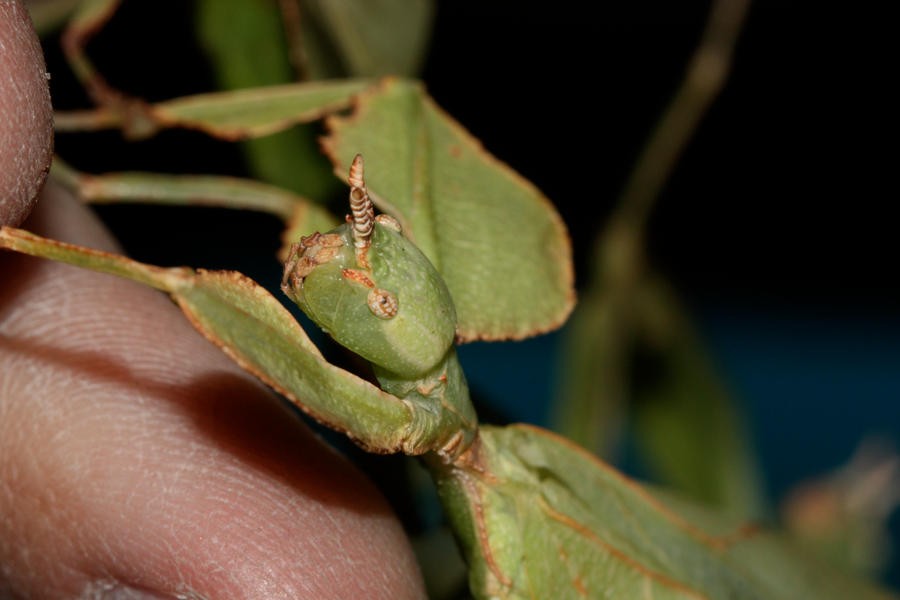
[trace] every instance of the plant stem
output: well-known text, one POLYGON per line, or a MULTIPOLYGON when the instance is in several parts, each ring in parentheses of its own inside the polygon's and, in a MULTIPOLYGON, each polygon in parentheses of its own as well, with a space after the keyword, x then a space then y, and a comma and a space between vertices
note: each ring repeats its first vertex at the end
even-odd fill
MULTIPOLYGON (((609 229, 623 227, 629 231, 630 242, 642 247, 646 222, 655 202, 702 118, 723 87, 729 73, 735 45, 750 5, 750 0, 716 0, 713 5, 701 40, 690 61, 684 78, 674 97, 659 120, 654 131, 639 157, 626 183, 609 229)), ((634 259, 638 259, 639 253, 634 253, 634 259)))

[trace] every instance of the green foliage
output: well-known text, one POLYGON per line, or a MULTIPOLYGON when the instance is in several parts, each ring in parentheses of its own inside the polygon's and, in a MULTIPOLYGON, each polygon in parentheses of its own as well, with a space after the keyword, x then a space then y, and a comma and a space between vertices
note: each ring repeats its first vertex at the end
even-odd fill
POLYGON ((640 456, 656 478, 697 500, 747 518, 766 518, 767 509, 757 467, 736 405, 715 371, 674 292, 659 275, 650 272, 628 282, 602 277, 596 289, 586 292, 567 329, 565 375, 556 406, 556 430, 607 458, 614 456, 623 436, 631 434, 640 456))
POLYGON ((467 459, 450 466, 438 465, 438 487, 471 566, 470 585, 477 596, 487 598, 742 598, 885 598, 884 593, 802 557, 783 540, 763 530, 715 515, 690 503, 670 498, 664 501, 567 440, 530 426, 483 427, 478 444, 467 459))
POLYGON ((447 353, 454 341, 456 317, 450 294, 439 274, 418 249, 399 233, 375 223, 368 260, 372 268, 360 271, 350 233, 350 226, 345 224, 332 231, 333 246, 314 246, 299 258, 299 267, 304 265, 304 258, 310 261, 322 260, 293 285, 286 286, 285 291, 315 323, 324 329, 340 344, 385 370, 407 378, 420 376, 435 367, 447 353), (376 313, 375 307, 370 307, 370 298, 380 292, 396 304, 392 314, 376 313), (311 251, 318 250, 319 257, 311 256, 311 251), (348 275, 359 274, 356 279, 348 275))
MULTIPOLYGON (((285 29, 277 3, 242 0, 200 0, 195 4, 198 36, 212 65, 221 89, 232 90, 292 83, 298 80, 289 56, 285 29)), ((316 145, 316 128, 312 126, 300 126, 262 138, 245 140, 242 145, 251 172, 262 180, 318 199, 325 198, 334 190, 334 181, 325 174, 325 163, 316 145)))
POLYGON ((306 17, 301 20, 299 36, 305 59, 303 65, 311 79, 353 76, 381 76, 388 75, 413 76, 418 72, 425 55, 435 10, 433 0, 298 0, 299 12, 306 17))

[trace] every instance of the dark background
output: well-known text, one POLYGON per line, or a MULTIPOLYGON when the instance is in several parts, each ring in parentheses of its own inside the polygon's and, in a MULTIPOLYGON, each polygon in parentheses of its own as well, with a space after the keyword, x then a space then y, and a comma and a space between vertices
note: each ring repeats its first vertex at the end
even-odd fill
MULTIPOLYGON (((745 408, 774 499, 795 483, 839 466, 866 435, 898 440, 900 429, 900 291, 897 281, 897 236, 892 204, 897 203, 896 94, 889 89, 897 77, 896 27, 883 2, 779 2, 754 3, 739 44, 729 83, 702 123, 663 194, 650 224, 651 259, 684 297, 725 376, 745 408)), ((433 97, 494 153, 539 186, 558 207, 572 234, 579 285, 583 285, 589 245, 609 212, 640 149, 677 86, 707 18, 708 2, 633 1, 610 4, 457 0, 441 2, 424 78, 433 97)), ((203 210, 113 207, 101 212, 136 257, 164 264, 188 261, 195 266, 239 268, 271 284, 279 273, 268 261, 277 243, 278 223, 269 217, 203 210)), ((151 3, 129 2, 90 48, 113 85, 144 98, 159 99, 214 89, 209 69, 192 42, 190 3, 169 0, 151 3)), ((193 134, 175 131, 135 146, 124 146, 116 134, 59 137, 58 150, 63 157, 84 170, 139 169, 240 174, 243 168, 236 150, 193 134)), ((470 364, 491 364, 490 371, 470 371, 473 388, 496 401, 495 409, 507 419, 546 420, 557 335, 522 344, 477 346, 467 350, 470 364), (523 372, 530 374, 524 389, 511 389, 505 384, 523 372)), ((47 47, 53 99, 61 108, 85 106, 51 40, 47 47)), ((896 557, 890 580, 900 585, 896 557)))
MULTIPOLYGON (((873 10, 882 4, 787 2, 759 2, 753 6, 736 54, 731 81, 706 118, 666 190, 652 224, 655 262, 690 290, 835 304, 880 299, 898 289, 891 275, 893 241, 887 201, 897 199, 889 146, 896 95, 889 92, 897 47, 891 40, 887 16, 873 10)), ((598 224, 585 217, 596 205, 609 210, 638 152, 678 84, 704 24, 708 3, 622 2, 587 16, 571 1, 542 6, 517 2, 444 2, 425 79, 436 98, 502 158, 527 175, 559 205, 578 245, 591 237, 598 224)))

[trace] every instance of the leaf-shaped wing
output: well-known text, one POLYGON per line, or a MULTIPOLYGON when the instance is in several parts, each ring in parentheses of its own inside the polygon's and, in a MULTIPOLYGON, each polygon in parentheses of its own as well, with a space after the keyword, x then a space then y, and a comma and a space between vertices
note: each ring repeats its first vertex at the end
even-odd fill
MULTIPOLYGON (((370 451, 391 452, 410 450, 413 410, 408 404, 326 361, 287 310, 264 289, 248 278, 237 272, 192 270, 187 268, 162 268, 144 264, 124 257, 42 238, 21 230, 5 227, 0 230, 0 248, 6 248, 128 278, 167 292, 175 299, 194 326, 244 368, 284 395, 311 416, 331 427, 345 433, 370 451)), ((412 451, 423 452, 430 449, 414 447, 412 451)))
POLYGON ((470 585, 477 598, 730 598, 734 599, 855 598, 888 597, 867 585, 806 561, 777 537, 758 528, 739 525, 680 502, 664 502, 564 438, 528 425, 503 428, 481 427, 481 446, 474 446, 469 460, 450 467, 437 465, 439 489, 470 565, 470 585))
POLYGON ((368 80, 341 80, 337 81, 282 85, 197 95, 158 103, 151 107, 151 115, 163 126, 199 129, 211 135, 227 139, 240 139, 270 134, 295 124, 313 121, 332 111, 348 106, 354 95, 370 84, 368 80))
POLYGON ((417 84, 390 78, 359 96, 354 114, 348 117, 330 117, 327 123, 332 133, 323 143, 339 174, 345 173, 356 153, 364 154, 368 167, 367 185, 378 207, 399 219, 408 235, 437 267, 451 291, 458 312, 460 340, 517 339, 554 329, 564 321, 574 303, 570 244, 564 225, 548 200, 531 184, 484 150, 480 143, 438 107, 417 84))
POLYGON ((758 469, 739 416, 740 411, 712 364, 675 293, 660 275, 650 272, 623 284, 617 281, 600 283, 584 293, 565 330, 566 342, 565 376, 555 406, 559 416, 555 430, 604 457, 616 448, 623 425, 628 423, 637 453, 657 479, 699 501, 751 518, 766 514, 758 469))

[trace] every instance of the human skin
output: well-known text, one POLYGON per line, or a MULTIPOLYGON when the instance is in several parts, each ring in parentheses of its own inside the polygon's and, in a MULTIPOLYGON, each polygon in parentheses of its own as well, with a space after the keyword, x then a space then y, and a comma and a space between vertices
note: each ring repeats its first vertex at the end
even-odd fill
MULTIPOLYGON (((377 491, 354 467, 322 443, 268 391, 194 331, 166 296, 131 282, 54 263, 2 252, 0 256, 0 523, 0 598, 156 598, 423 598, 420 574, 401 526, 377 491)), ((33 205, 28 190, 37 190, 50 148, 42 59, 22 5, 0 0, 0 140, 15 139, 21 151, 0 153, 3 223, 17 223, 33 205)), ((91 214, 60 188, 49 184, 24 227, 53 238, 114 251, 116 244, 91 214)))
POLYGON ((52 116, 49 94, 41 49, 24 9, 18 0, 0 0, 0 166, 0 225, 14 225, 23 221, 32 207, 49 168, 52 144, 52 116))

